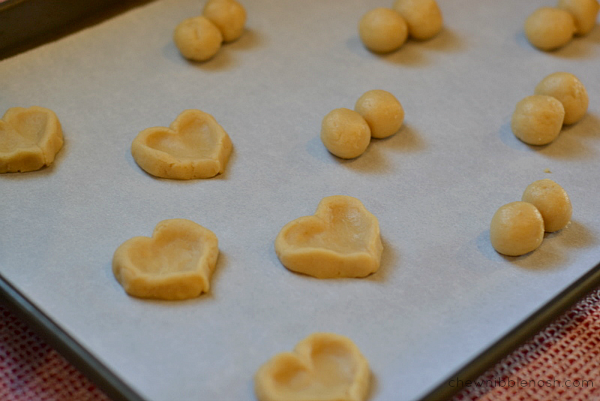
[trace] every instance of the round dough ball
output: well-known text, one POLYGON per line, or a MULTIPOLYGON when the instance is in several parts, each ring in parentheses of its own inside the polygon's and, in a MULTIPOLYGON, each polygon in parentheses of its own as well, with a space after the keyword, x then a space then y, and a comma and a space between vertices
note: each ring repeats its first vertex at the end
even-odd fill
POLYGON ((361 19, 359 23, 359 35, 364 45, 371 51, 382 53, 394 51, 402 46, 406 41, 408 34, 408 30, 407 25, 401 15, 394 10, 380 7, 367 12, 361 19))
POLYGON ((344 108, 339 108, 332 111, 325 116, 322 122, 321 135, 321 139, 326 148, 333 154, 341 158, 348 159, 357 157, 364 153, 370 142, 371 135, 369 126, 363 117, 355 111, 344 108))
POLYGON ((392 135, 398 131, 402 125, 404 118, 404 111, 400 102, 389 92, 382 90, 370 90, 363 94, 357 101, 354 108, 366 121, 370 128, 372 137, 377 138, 384 138, 392 135))
POLYGON ((533 95, 525 98, 518 102, 512 116, 511 125, 512 130, 515 136, 525 143, 532 145, 544 145, 550 143, 559 135, 563 122, 565 113, 564 108, 560 101, 553 97, 540 95, 533 95))
POLYGON ((525 21, 525 34, 530 43, 534 46, 545 51, 557 49, 565 45, 571 40, 576 29, 574 17, 568 12, 564 10, 555 8, 543 7, 533 12, 525 21))
POLYGON ((438 5, 435 0, 397 0, 394 4, 393 8, 403 16, 408 26, 409 35, 413 38, 419 40, 425 40, 431 38, 440 32, 443 26, 443 17, 438 5))
POLYGON ((535 206, 528 202, 517 201, 505 205, 499 208, 493 217, 490 226, 490 238, 492 245, 496 251, 502 254, 510 256, 519 256, 530 252, 538 248, 542 242, 544 234, 544 222, 541 214, 535 206))
POLYGON ((239 38, 243 33, 246 20, 246 10, 241 4, 234 0, 209 0, 206 4, 203 10, 203 15, 214 23, 221 32, 225 42, 230 42, 239 38))
POLYGON ((176 28, 174 34, 174 41, 183 56, 188 59, 198 61, 208 60, 216 54, 221 47, 222 39, 222 35, 218 28, 209 20, 203 16, 191 18, 182 21, 176 28))
POLYGON ((561 102, 565 111, 564 124, 572 124, 578 121, 584 116, 587 111, 589 100, 586 89, 579 79, 575 75, 564 72, 556 72, 545 77, 535 88, 535 95, 541 95, 552 96, 561 102))
POLYGON ((570 221, 572 214, 572 206, 569 198, 566 192, 559 184, 549 179, 543 179, 534 182, 527 187, 522 196, 522 201, 533 204, 540 212, 544 221, 545 232, 552 232, 557 231, 565 227, 570 221))
POLYGON ((596 0, 559 0, 557 7, 567 11, 573 15, 575 22, 576 29, 575 34, 578 35, 584 35, 590 32, 595 25, 598 12, 600 8, 600 3, 596 0))

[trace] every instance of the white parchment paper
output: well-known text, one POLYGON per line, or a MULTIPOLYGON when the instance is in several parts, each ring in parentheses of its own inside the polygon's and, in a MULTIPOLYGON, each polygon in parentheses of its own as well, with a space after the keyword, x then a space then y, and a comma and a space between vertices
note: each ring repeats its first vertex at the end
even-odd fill
POLYGON ((537 7, 549 5, 547 1, 439 0, 446 26, 436 38, 425 42, 410 41, 399 51, 382 56, 369 53, 358 40, 357 22, 366 11, 392 2, 360 0, 247 0, 248 28, 240 40, 224 46, 212 60, 197 65, 182 58, 171 40, 173 28, 183 19, 201 13, 202 1, 164 0, 142 6, 58 41, 0 62, 0 112, 12 107, 37 105, 54 109, 63 124, 66 143, 53 166, 37 172, 0 175, 0 268, 3 275, 54 321, 148 400, 253 400, 253 376, 258 367, 276 353, 292 349, 299 340, 318 330, 350 336, 370 362, 374 378, 370 400, 409 400, 420 396, 475 356, 599 262, 600 26, 556 52, 544 53, 530 47, 522 32, 523 21, 537 7), (385 248, 380 271, 365 279, 320 280, 287 272, 274 254, 273 241, 280 228, 292 219, 313 213, 322 197, 336 194, 355 196, 379 219, 385 248), (210 293, 186 302, 145 301, 127 296, 111 273, 111 258, 117 246, 133 236, 150 235, 157 222, 170 218, 188 218, 214 231, 219 239, 221 252, 210 293), (225 174, 212 179, 183 182, 152 178, 136 165, 128 149, 137 132, 152 126, 168 126, 182 110, 196 108, 212 114, 230 135, 235 148, 225 174), (512 259, 498 255, 489 244, 488 224, 497 207, 519 199, 528 183, 549 177, 567 189, 575 209, 570 226, 547 236, 540 248, 529 255, 512 259), (564 128, 556 142, 542 147, 528 147, 511 134, 510 117, 518 100, 531 94, 539 79, 557 70, 575 73, 587 87, 590 98, 589 112, 578 124, 564 128), (322 117, 336 107, 352 108, 360 95, 370 89, 387 89, 401 101, 406 111, 405 125, 394 137, 372 141, 365 155, 345 162, 329 154, 318 138, 322 117))

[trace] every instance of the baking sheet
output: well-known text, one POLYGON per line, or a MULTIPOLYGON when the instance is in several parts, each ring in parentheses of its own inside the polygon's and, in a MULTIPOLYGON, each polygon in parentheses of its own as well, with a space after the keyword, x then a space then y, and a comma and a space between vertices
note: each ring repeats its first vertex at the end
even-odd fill
POLYGON ((63 125, 66 143, 54 166, 35 173, 0 175, 0 221, 6 235, 0 236, 0 272, 36 306, 142 396, 150 400, 193 399, 253 399, 253 374, 273 354, 287 350, 311 332, 328 331, 350 336, 370 362, 374 378, 370 400, 407 400, 421 397, 600 262, 598 223, 600 100, 600 27, 553 54, 534 50, 522 35, 522 23, 529 13, 547 2, 440 0, 446 29, 430 42, 409 42, 397 52, 381 57, 365 50, 357 36, 357 20, 369 9, 390 4, 360 0, 249 1, 247 31, 239 41, 225 45, 212 61, 191 64, 180 57, 170 38, 176 23, 201 11, 197 1, 155 1, 66 38, 0 62, 0 111, 15 106, 41 105, 55 110, 63 125), (279 229, 292 219, 313 213, 322 197, 336 194, 358 197, 380 221, 384 249, 380 271, 366 279, 320 280, 291 273, 280 265, 272 246, 279 229), (186 302, 146 301, 128 297, 111 274, 111 256, 119 244, 133 236, 150 235, 156 223, 167 218, 188 218, 214 231, 219 239, 221 252, 210 293, 186 302), (131 141, 142 128, 168 125, 182 110, 195 107, 213 115, 231 136, 235 149, 225 174, 214 179, 181 182, 151 178, 136 165, 129 151, 131 141), (551 177, 568 191, 574 207, 573 221, 567 229, 548 235, 536 252, 516 259, 499 256, 489 244, 488 221, 500 205, 517 200, 528 183, 551 177), (530 147, 516 140, 510 130, 510 117, 517 101, 530 94, 540 79, 557 70, 576 74, 588 88, 591 106, 582 122, 564 129, 556 141, 545 147, 530 147), (377 88, 391 91, 402 103, 406 112, 405 126, 393 137, 374 141, 360 158, 344 162, 330 155, 319 141, 320 120, 333 108, 350 107, 363 92, 377 88))
POLYGON ((74 32, 84 27, 115 15, 120 10, 124 10, 131 7, 136 0, 119 1, 115 0, 55 0, 51 2, 43 0, 0 0, 0 59, 17 54, 31 48, 74 32))

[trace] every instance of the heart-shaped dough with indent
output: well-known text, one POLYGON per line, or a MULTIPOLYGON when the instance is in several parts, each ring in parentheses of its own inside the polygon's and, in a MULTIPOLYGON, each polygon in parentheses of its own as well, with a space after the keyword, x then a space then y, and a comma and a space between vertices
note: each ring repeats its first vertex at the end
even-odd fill
POLYGON ((186 179, 209 178, 224 172, 227 163, 232 149, 232 144, 228 135, 212 116, 199 110, 186 110, 179 115, 168 128, 164 127, 155 127, 146 129, 139 133, 132 143, 131 152, 137 164, 148 173, 158 177, 174 179, 186 179))
POLYGON ((365 277, 379 269, 382 249, 378 219, 368 211, 358 199, 348 196, 338 195, 324 198, 320 202, 314 215, 301 217, 285 225, 279 233, 275 241, 275 250, 282 264, 290 270, 320 278, 353 277, 365 277))
POLYGON ((343 336, 331 333, 316 333, 309 336, 297 344, 293 352, 287 352, 276 355, 259 369, 255 376, 255 391, 259 401, 365 401, 369 389, 370 373, 368 362, 354 343, 349 339, 343 336))
POLYGON ((16 107, 8 109, 0 121, 0 173, 33 171, 52 164, 56 154, 61 148, 63 144, 63 137, 61 125, 55 113, 51 110, 42 107, 34 106, 29 108, 16 107))
POLYGON ((124 242, 114 253, 112 266, 114 275, 128 294, 136 297, 175 300, 193 298, 210 289, 210 277, 215 267, 219 252, 217 237, 213 232, 191 221, 184 219, 163 220, 155 227, 152 237, 134 237, 124 242))

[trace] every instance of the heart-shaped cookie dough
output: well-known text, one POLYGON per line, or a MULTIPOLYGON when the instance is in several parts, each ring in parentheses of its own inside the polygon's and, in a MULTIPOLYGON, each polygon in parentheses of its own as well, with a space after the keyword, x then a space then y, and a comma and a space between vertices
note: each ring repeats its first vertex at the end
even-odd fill
POLYGON ((323 198, 317 208, 315 215, 302 217, 292 221, 282 228, 275 241, 275 250, 282 264, 290 270, 320 278, 353 277, 363 277, 379 270, 382 248, 378 219, 368 211, 357 198, 339 195, 323 198))
POLYGON ((114 275, 128 294, 136 297, 175 300, 193 298, 210 289, 210 277, 215 267, 218 256, 218 240, 213 232, 191 221, 183 219, 162 220, 155 228, 152 237, 134 237, 124 242, 115 252, 112 265, 114 275))
POLYGON ((164 127, 155 127, 146 129, 139 133, 132 143, 131 152, 137 164, 148 173, 158 177, 174 179, 186 179, 209 178, 223 172, 228 161, 232 148, 232 144, 228 135, 212 116, 199 110, 186 110, 179 115, 168 128, 164 127))
POLYGON ((0 121, 0 173, 33 171, 49 165, 54 161, 56 153, 60 150, 63 144, 63 137, 61 125, 55 113, 51 110, 41 107, 34 106, 29 108, 16 107, 8 109, 0 121))
POLYGON ((343 336, 331 333, 314 333, 298 343, 293 352, 282 353, 275 356, 259 369, 255 377, 255 391, 259 401, 361 401, 366 399, 370 380, 370 372, 368 362, 354 343, 349 339, 343 336))

